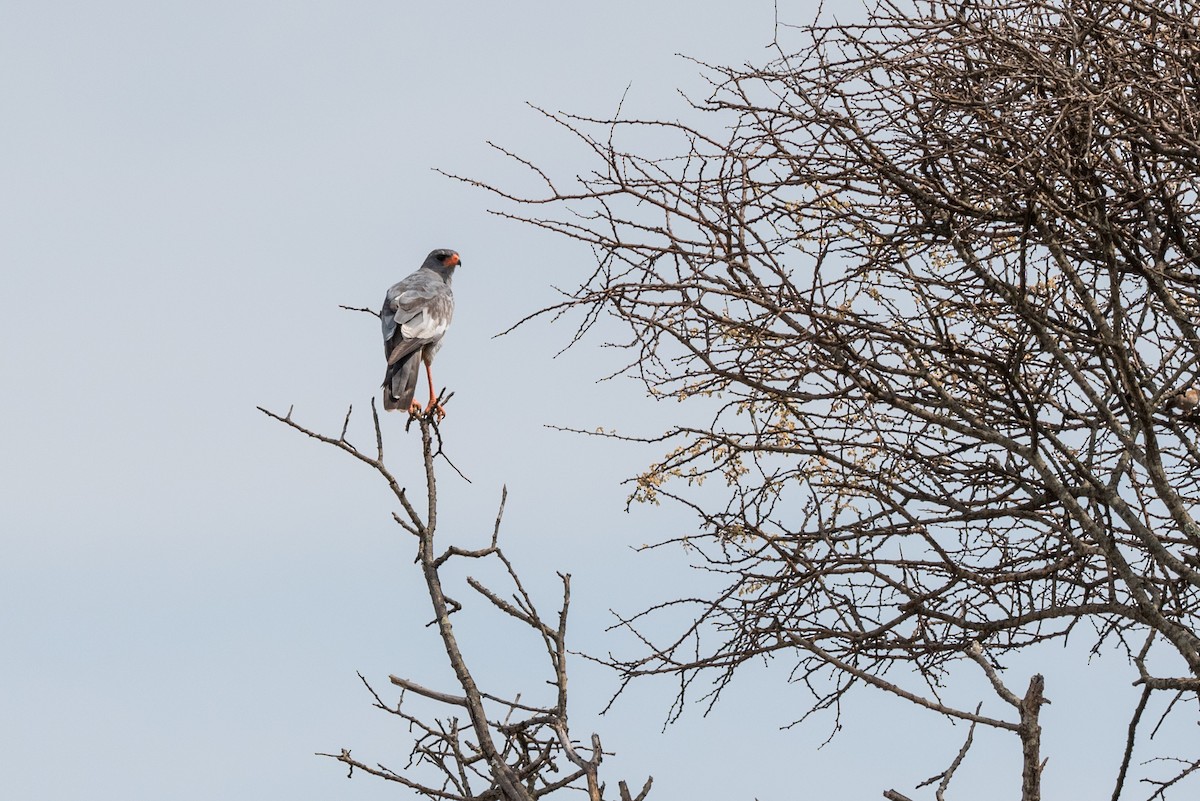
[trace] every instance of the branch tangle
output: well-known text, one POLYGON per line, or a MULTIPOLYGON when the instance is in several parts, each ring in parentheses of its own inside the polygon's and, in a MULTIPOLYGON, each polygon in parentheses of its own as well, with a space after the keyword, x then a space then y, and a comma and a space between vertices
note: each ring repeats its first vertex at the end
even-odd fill
POLYGON ((635 501, 674 499, 696 510, 703 532, 686 538, 706 567, 730 578, 723 593, 664 602, 661 611, 691 604, 695 622, 669 637, 655 636, 650 614, 630 620, 652 647, 618 665, 629 675, 679 673, 684 695, 697 675, 715 672, 715 694, 744 662, 765 655, 788 656, 821 707, 834 705, 853 684, 897 670, 935 692, 956 665, 977 669, 965 649, 978 640, 992 659, 1088 629, 1093 651, 1123 650, 1148 688, 1193 694, 1200 688, 1200 527, 1200 451, 1194 402, 1200 369, 1200 7, 1191 0, 991 0, 918 2, 916 12, 884 0, 865 24, 802 27, 802 44, 764 67, 708 68, 714 93, 695 109, 712 124, 549 115, 588 147, 596 170, 568 189, 538 171, 548 193, 532 197, 491 189, 517 205, 505 213, 590 245, 599 256, 596 272, 548 314, 580 313, 579 338, 606 313, 625 324, 630 371, 659 399, 679 401, 692 420, 652 439, 671 449, 634 482, 635 501), (618 149, 622 133, 678 134, 678 152, 660 159, 618 149), (1136 653, 1146 635, 1156 644, 1155 660, 1136 653))

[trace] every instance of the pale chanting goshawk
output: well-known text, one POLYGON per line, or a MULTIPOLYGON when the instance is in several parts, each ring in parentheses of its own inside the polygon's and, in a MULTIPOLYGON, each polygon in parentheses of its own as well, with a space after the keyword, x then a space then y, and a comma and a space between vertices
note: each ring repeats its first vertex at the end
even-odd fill
POLYGON ((420 363, 424 362, 429 388, 429 399, 424 414, 436 411, 440 418, 446 414, 437 401, 431 371, 431 363, 451 322, 454 306, 451 281, 455 268, 462 262, 458 253, 449 249, 439 249, 431 252, 418 270, 394 285, 388 290, 380 313, 387 366, 383 388, 383 401, 385 410, 407 409, 412 414, 422 414, 421 403, 414 399, 420 363))

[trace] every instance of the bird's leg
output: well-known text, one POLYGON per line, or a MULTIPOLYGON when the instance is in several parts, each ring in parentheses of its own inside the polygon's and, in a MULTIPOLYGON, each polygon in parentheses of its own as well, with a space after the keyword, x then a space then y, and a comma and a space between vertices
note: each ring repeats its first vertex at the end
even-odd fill
POLYGON ((424 410, 427 415, 436 410, 439 420, 444 418, 446 414, 444 409, 441 405, 437 403, 431 369, 431 365, 429 361, 424 362, 426 369, 428 386, 429 388, 429 399, 428 404, 424 410))

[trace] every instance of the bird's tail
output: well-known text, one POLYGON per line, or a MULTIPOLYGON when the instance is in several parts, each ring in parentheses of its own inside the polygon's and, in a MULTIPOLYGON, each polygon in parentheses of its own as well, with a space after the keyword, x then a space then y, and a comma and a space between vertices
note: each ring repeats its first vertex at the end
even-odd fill
POLYGON ((413 399, 418 381, 421 361, 419 349, 403 357, 398 361, 388 366, 383 384, 383 402, 385 410, 408 410, 413 399))

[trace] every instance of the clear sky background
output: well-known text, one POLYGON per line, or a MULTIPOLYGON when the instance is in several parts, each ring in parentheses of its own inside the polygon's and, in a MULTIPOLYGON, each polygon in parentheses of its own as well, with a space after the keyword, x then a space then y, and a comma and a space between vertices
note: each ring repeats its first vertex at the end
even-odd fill
MULTIPOLYGON (((444 534, 467 545, 486 538, 503 483, 511 489, 504 541, 547 609, 556 604, 554 570, 574 573, 573 645, 599 654, 628 644, 605 632, 611 607, 626 612, 705 580, 684 568, 679 551, 637 556, 632 547, 687 530, 690 520, 669 509, 624 509, 624 480, 656 453, 549 430, 548 425, 658 432, 678 409, 650 402, 630 379, 596 383, 619 359, 590 341, 554 360, 573 329, 536 323, 507 338, 492 338, 592 269, 588 250, 487 214, 492 198, 435 174, 433 167, 522 187, 528 183, 486 141, 527 154, 559 176, 588 170, 587 153, 524 103, 594 115, 613 114, 627 86, 629 115, 673 117, 688 113, 676 89, 704 94, 697 68, 676 53, 722 64, 768 59, 775 9, 770 0, 679 2, 153 2, 0 2, 0 338, 0 420, 0 797, 7 799, 376 799, 407 794, 374 778, 354 778, 312 752, 353 748, 357 757, 402 767, 409 743, 403 728, 372 708, 355 670, 385 689, 388 672, 449 689, 406 536, 391 521, 387 490, 363 467, 264 418, 254 407, 294 408, 298 421, 335 434, 348 404, 364 411, 384 372, 377 323, 338 307, 373 306, 435 246, 460 250, 456 319, 434 375, 457 393, 444 428, 448 451, 473 484, 442 471, 444 534)), ((607 780, 657 778, 652 798, 865 798, 912 786, 947 764, 966 732, 928 740, 894 702, 866 693, 843 716, 844 734, 819 751, 834 722, 780 731, 804 709, 804 694, 779 669, 753 669, 708 718, 695 708, 664 731, 671 684, 640 684, 605 717, 596 717, 616 685, 612 673, 577 661, 572 686, 575 735, 599 731, 612 751, 607 780)), ((1047 739, 1055 754, 1047 785, 1107 793, 1113 749, 1062 748, 1081 731, 1124 717, 1133 700, 1105 708, 1059 706, 1072 690, 1050 682, 1047 739)), ((482 674, 504 685, 542 686, 541 662, 523 663, 502 629, 465 615, 460 630, 482 674)), ((964 773, 973 799, 1014 797, 1019 753, 1011 738, 993 740, 964 773)), ((418 487, 417 441, 397 414, 386 420, 392 462, 404 483, 418 487)), ((783 10, 790 21, 808 21, 816 3, 805 0, 783 10)), ((1014 686, 1022 691, 1029 673, 1011 665, 1014 686)))

